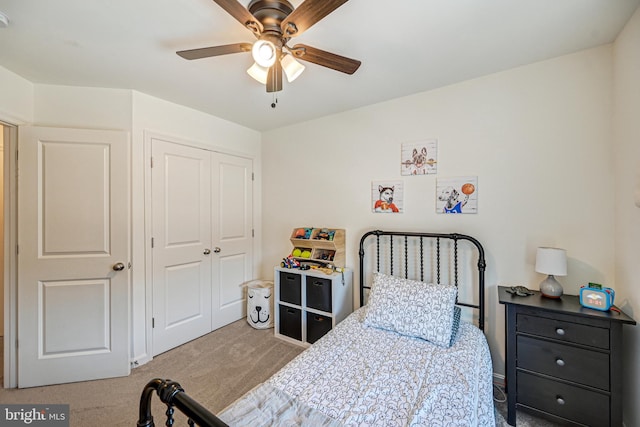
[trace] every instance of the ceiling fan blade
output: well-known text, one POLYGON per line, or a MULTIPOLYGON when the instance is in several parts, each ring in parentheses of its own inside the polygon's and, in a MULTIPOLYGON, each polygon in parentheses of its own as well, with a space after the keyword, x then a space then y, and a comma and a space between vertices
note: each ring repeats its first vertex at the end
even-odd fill
POLYGON ((302 44, 298 44, 289 49, 293 55, 298 59, 310 62, 342 72, 351 75, 358 69, 362 62, 315 48, 302 44))
POLYGON ((291 37, 298 36, 339 7, 349 0, 306 0, 282 21, 281 26, 283 33, 286 37, 291 37))
POLYGON ((269 69, 266 86, 266 91, 270 93, 271 92, 277 92, 282 90, 282 86, 283 72, 281 64, 279 60, 274 63, 274 65, 269 69))
POLYGON ((236 0, 212 0, 216 3, 244 26, 251 30, 256 35, 260 35, 263 30, 263 25, 241 4, 236 0))
POLYGON ((187 50, 175 52, 184 59, 191 60, 198 59, 229 54, 245 52, 250 52, 253 44, 247 43, 236 43, 238 44, 233 44, 187 50))

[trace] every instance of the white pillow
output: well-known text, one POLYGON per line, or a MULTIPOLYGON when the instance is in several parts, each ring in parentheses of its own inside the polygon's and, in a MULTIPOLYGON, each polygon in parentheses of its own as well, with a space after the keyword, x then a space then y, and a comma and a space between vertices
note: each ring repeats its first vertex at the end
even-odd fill
POLYGON ((365 325, 393 331, 403 335, 420 338, 444 347, 449 347, 452 343, 452 338, 454 323, 454 309, 457 292, 457 288, 453 285, 433 284, 391 276, 375 272, 364 319, 365 325))

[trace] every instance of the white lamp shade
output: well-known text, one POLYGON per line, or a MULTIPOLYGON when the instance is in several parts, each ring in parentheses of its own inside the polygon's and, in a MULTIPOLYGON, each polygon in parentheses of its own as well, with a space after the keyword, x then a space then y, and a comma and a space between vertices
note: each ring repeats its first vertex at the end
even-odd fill
POLYGON ((259 82, 263 84, 266 84, 268 76, 268 70, 270 69, 261 66, 256 63, 254 63, 247 71, 248 74, 252 77, 259 82))
POLYGON ((301 75, 305 68, 305 66, 298 61, 290 54, 286 53, 281 58, 281 64, 284 71, 287 77, 288 82, 292 82, 301 75))
POLYGON ((277 55, 277 51, 275 45, 271 42, 267 40, 258 40, 253 44, 252 49, 252 55, 255 62, 259 65, 263 67, 269 68, 275 63, 277 55))
POLYGON ((535 271, 540 273, 558 276, 565 276, 567 273, 567 262, 566 251, 563 249, 547 247, 541 247, 537 248, 535 271))

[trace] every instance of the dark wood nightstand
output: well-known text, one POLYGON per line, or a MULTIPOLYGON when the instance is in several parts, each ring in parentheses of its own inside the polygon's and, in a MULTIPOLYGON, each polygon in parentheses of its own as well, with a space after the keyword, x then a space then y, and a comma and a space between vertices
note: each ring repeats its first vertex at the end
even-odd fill
POLYGON ((622 324, 635 325, 635 321, 624 313, 606 312, 585 308, 580 305, 578 295, 564 295, 559 299, 544 298, 537 290, 532 296, 520 297, 506 292, 508 287, 498 286, 499 302, 505 305, 506 375, 508 410, 508 423, 515 426, 516 408, 526 410, 536 415, 564 424, 599 426, 622 426, 622 324))

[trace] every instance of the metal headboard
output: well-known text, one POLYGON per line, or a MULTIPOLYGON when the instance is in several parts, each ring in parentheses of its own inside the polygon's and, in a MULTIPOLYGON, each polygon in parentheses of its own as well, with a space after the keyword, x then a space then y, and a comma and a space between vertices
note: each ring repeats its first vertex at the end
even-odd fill
MULTIPOLYGON (((382 244, 387 243, 385 250, 388 254, 384 261, 388 266, 390 275, 402 275, 394 270, 395 264, 401 264, 398 269, 404 268, 404 277, 409 278, 410 253, 408 249, 412 249, 412 256, 419 256, 419 276, 416 280, 424 281, 425 260, 425 240, 431 243, 435 242, 435 255, 436 261, 435 265, 436 283, 440 283, 442 269, 441 260, 442 242, 453 242, 453 277, 452 282, 457 288, 459 276, 458 241, 463 240, 470 242, 477 248, 478 256, 477 262, 478 278, 478 303, 457 301, 456 305, 478 309, 478 328, 484 331, 485 303, 485 296, 484 289, 485 285, 484 276, 486 265, 484 249, 477 239, 467 235, 454 233, 447 234, 437 233, 405 232, 373 230, 364 234, 360 241, 359 254, 360 306, 364 306, 365 289, 371 289, 370 285, 366 284, 365 257, 365 242, 370 236, 375 236, 376 264, 376 271, 381 272, 381 253, 382 244), (415 244, 416 239, 418 243, 417 255, 412 244, 410 247, 410 241, 415 244), (386 242, 381 241, 381 236, 389 236, 386 242), (405 251, 399 254, 394 255, 394 251, 405 251), (394 263, 395 257, 399 257, 399 262, 394 263)), ((427 263, 428 268, 435 267, 427 263)))

